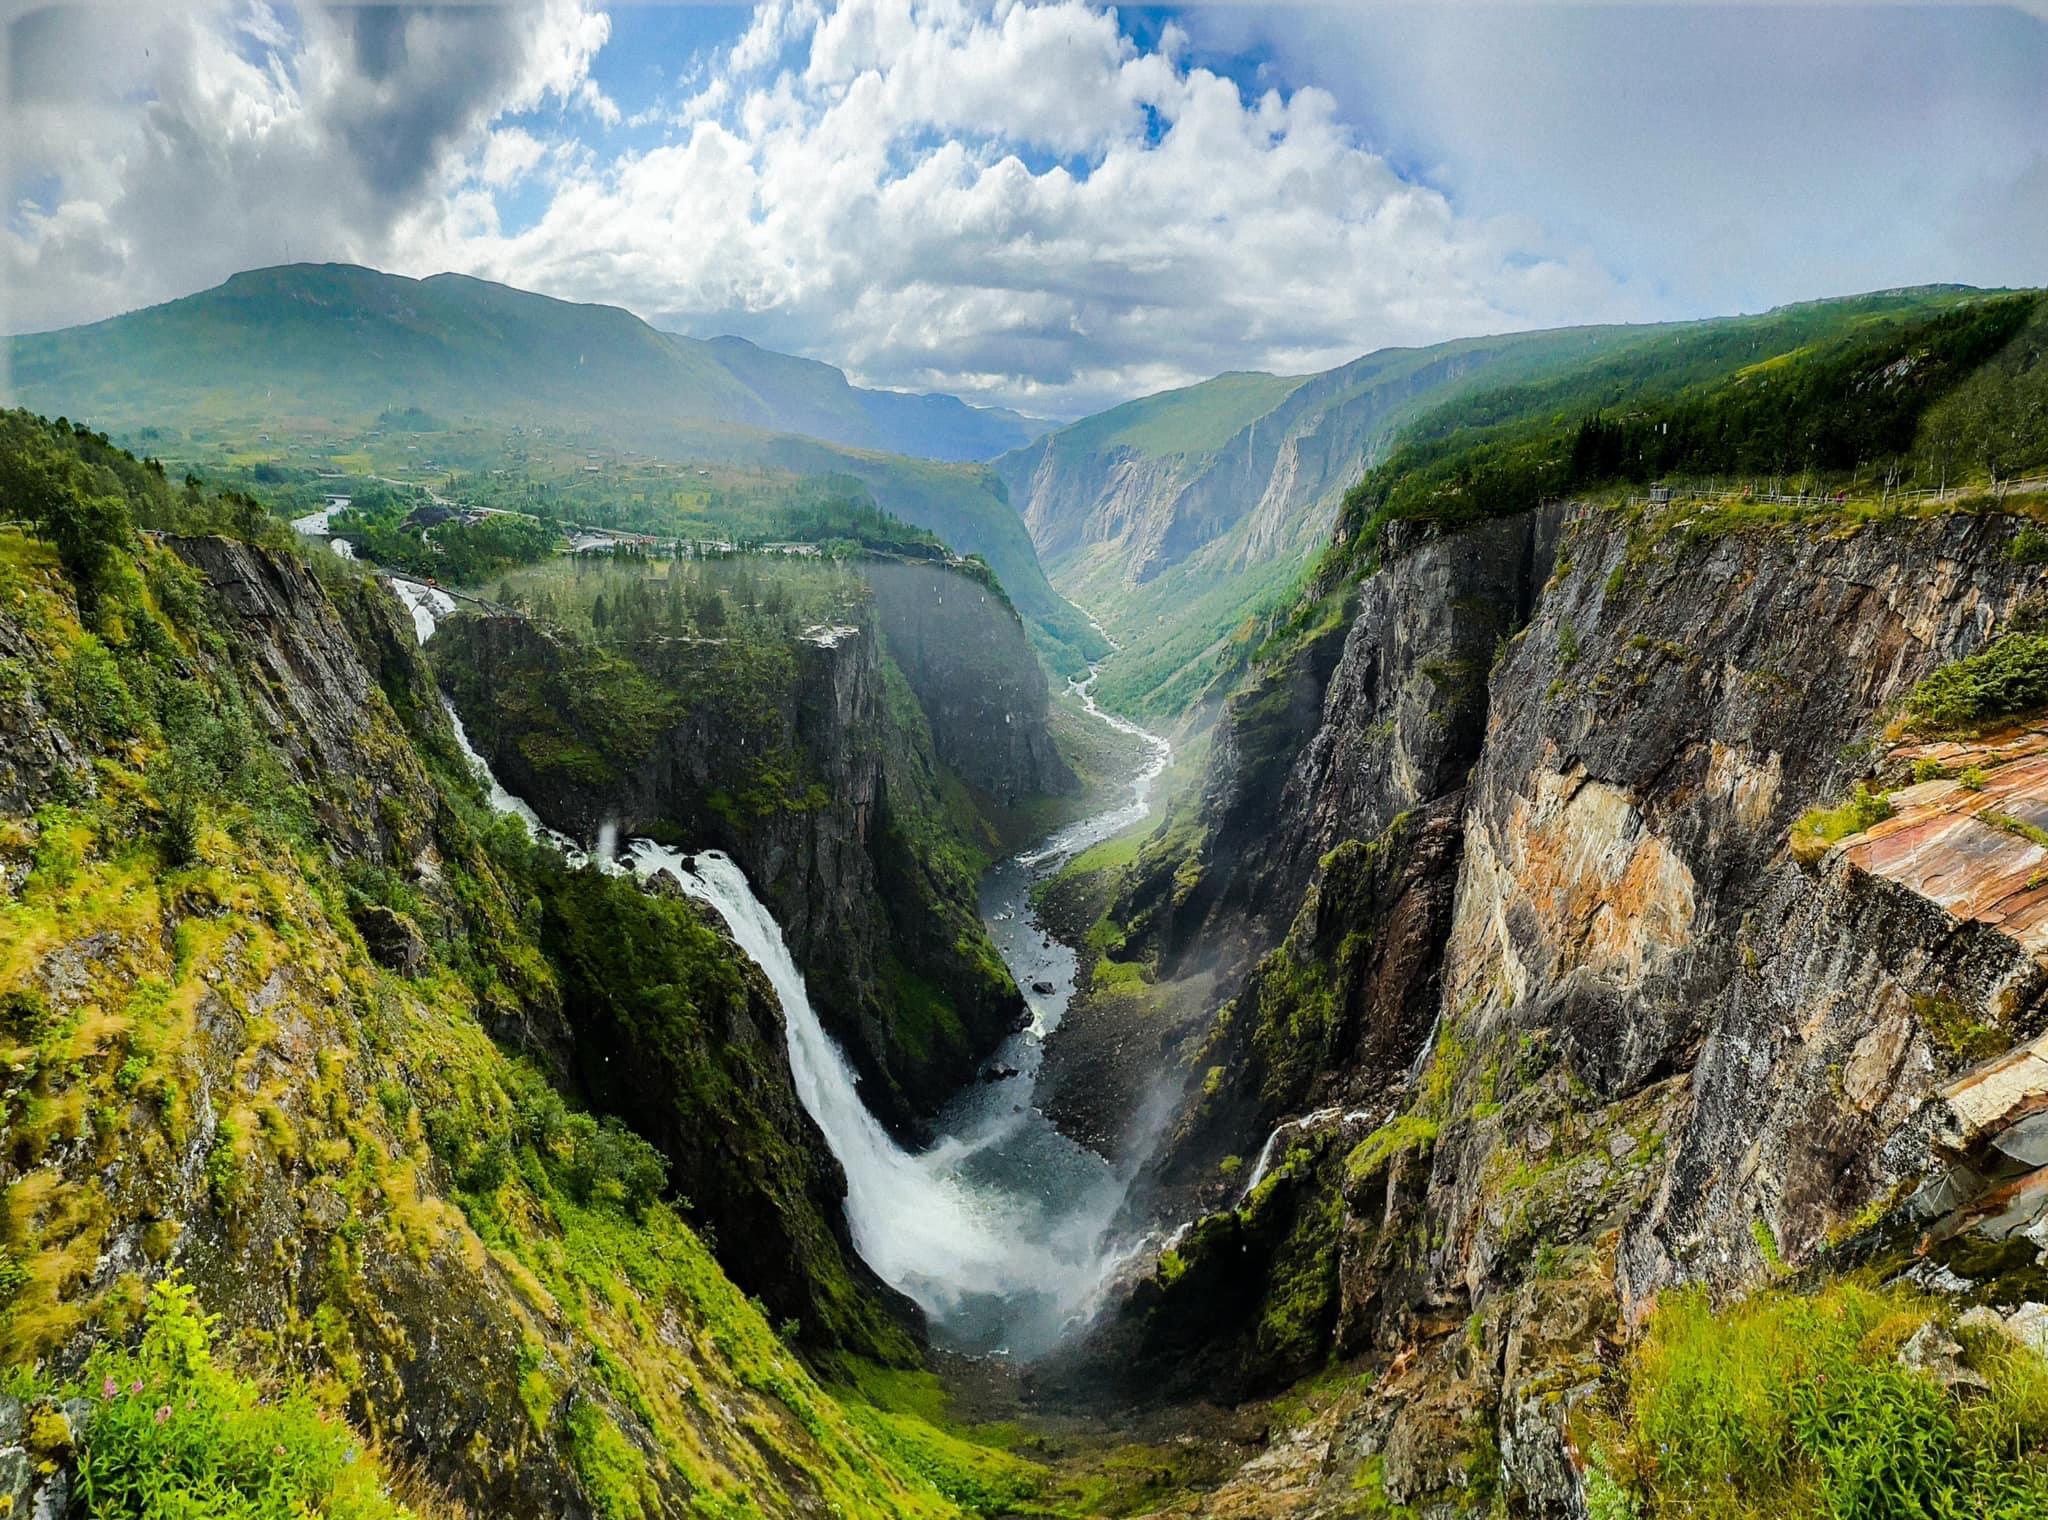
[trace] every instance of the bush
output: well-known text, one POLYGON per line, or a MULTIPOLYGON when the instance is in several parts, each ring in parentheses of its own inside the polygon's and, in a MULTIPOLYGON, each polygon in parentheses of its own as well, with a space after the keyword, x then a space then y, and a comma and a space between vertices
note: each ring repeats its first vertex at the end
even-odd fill
POLYGON ((254 1384, 214 1364, 210 1350, 213 1318, 199 1312, 191 1287, 171 1280, 152 1288, 142 1343, 133 1350, 102 1347, 86 1364, 82 1392, 94 1406, 77 1454, 76 1495, 94 1520, 158 1520, 300 1520, 330 1516, 338 1520, 397 1520, 409 1512, 386 1497, 376 1465, 362 1456, 351 1434, 296 1388, 267 1399, 254 1384))
POLYGON ((2023 717, 2048 708, 2048 632, 2031 630, 2004 634, 1976 654, 1940 667, 1916 685, 1905 701, 1904 711, 1908 726, 1915 732, 1932 735, 1970 732, 1994 721, 2023 717))
POLYGON ((1865 831, 1893 816, 1893 806, 1883 793, 1873 791, 1866 782, 1858 782, 1849 800, 1833 808, 1816 808, 1805 813, 1792 825, 1791 844, 1795 858, 1809 862, 1816 860, 1840 840, 1865 831))
POLYGON ((2016 533, 2009 547, 2008 556, 2015 565, 2032 566, 2048 564, 2048 535, 2031 526, 2025 526, 2016 533))
POLYGON ((637 1219, 661 1194, 666 1184, 667 1162, 653 1146, 611 1117, 598 1122, 585 1113, 570 1114, 566 1129, 568 1141, 564 1181, 579 1202, 616 1206, 637 1219))

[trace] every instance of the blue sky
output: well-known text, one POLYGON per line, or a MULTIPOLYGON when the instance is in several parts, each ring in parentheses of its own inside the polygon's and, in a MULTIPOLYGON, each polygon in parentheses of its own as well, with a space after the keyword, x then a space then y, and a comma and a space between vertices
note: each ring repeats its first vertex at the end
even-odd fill
POLYGON ((1071 414, 1228 368, 1319 369, 1380 345, 1567 322, 1696 316, 1910 282, 2048 283, 2048 28, 2038 7, 1264 5, 1104 8, 1087 0, 767 0, 761 7, 552 0, 432 9, 205 0, 185 7, 29 9, 11 23, 1 321, 16 331, 92 319, 208 286, 238 269, 295 258, 341 258, 420 276, 448 267, 575 299, 614 301, 681 332, 732 332, 844 365, 862 381, 1071 414))

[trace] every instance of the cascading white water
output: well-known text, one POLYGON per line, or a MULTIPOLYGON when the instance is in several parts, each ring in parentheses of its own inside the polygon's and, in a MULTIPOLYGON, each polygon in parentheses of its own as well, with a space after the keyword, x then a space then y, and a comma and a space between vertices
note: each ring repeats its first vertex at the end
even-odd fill
POLYGON ((327 507, 301 516, 291 522, 292 528, 301 535, 326 539, 332 552, 339 557, 346 559, 355 559, 353 545, 344 539, 330 537, 330 519, 335 507, 327 507))
POLYGON ((917 1154, 900 1147, 866 1107, 846 1057, 823 1029, 810 1004, 805 983, 775 921, 732 859, 715 850, 687 856, 643 838, 626 846, 632 869, 643 878, 665 872, 720 915, 743 950, 763 969, 783 1005, 793 1074, 800 1099, 825 1135, 847 1178, 847 1217, 857 1250, 878 1275, 912 1297, 940 1326, 979 1307, 985 1318, 997 1304, 1014 1349, 1041 1350, 1085 1304, 1094 1286, 1099 1240, 1123 1194, 1109 1166, 1097 1160, 1094 1198, 1069 1198, 1055 1211, 1029 1194, 976 1182, 970 1164, 976 1155, 1001 1142, 1012 1124, 950 1137, 917 1154))
POLYGON ((393 577, 391 583, 395 593, 412 616, 418 641, 423 644, 433 635, 439 618, 456 611, 456 602, 446 592, 414 582, 393 577))
POLYGON ((1282 1138, 1291 1131, 1306 1132, 1337 1119, 1347 1125, 1372 1117, 1372 1110, 1363 1108, 1347 1111, 1332 1105, 1279 1123, 1265 1141, 1239 1194, 1239 1206, 1243 1205, 1269 1172, 1282 1138))
MULTIPOLYGON (((963 1348, 1031 1355, 1050 1348, 1074 1321, 1089 1312, 1111 1274, 1137 1246, 1111 1234, 1131 1178, 1059 1133, 1031 1103, 1043 1035, 1056 1025, 1071 989, 1073 956, 1029 920, 1024 894, 1033 875, 1142 819, 1170 752, 1165 742, 1096 707, 1089 691, 1094 672, 1072 689, 1102 721, 1145 740, 1149 751, 1129 803, 1071 826, 1032 852, 999 866, 984 888, 984 910, 1021 987, 1064 972, 1065 990, 1052 997, 1027 991, 1034 1022, 998 1052, 1009 1074, 963 1091, 942 1117, 940 1142, 921 1152, 905 1151, 868 1111, 847 1058, 822 1027, 778 925, 735 863, 716 850, 690 855, 645 838, 626 841, 623 860, 642 880, 663 872, 718 913, 742 950, 765 972, 783 1007, 789 1057, 799 1097, 848 1177, 847 1218, 856 1248, 871 1269, 923 1307, 938 1333, 963 1348)), ((457 741, 487 787, 494 809, 520 818, 534 837, 555 844, 575 865, 591 858, 498 782, 450 708, 457 741)), ((433 588, 393 579, 423 644, 455 602, 433 588)), ((600 869, 621 870, 614 839, 606 837, 593 857, 600 869)))

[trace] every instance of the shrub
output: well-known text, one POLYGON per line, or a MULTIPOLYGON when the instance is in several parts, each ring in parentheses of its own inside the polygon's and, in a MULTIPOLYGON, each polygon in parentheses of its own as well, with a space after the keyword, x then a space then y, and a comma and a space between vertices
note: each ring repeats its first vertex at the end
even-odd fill
POLYGON ((386 1497, 374 1462, 364 1459, 346 1426, 333 1422, 298 1388, 268 1399, 254 1384, 214 1364, 210 1350, 213 1318, 199 1312, 191 1287, 171 1280, 152 1288, 142 1342, 133 1350, 102 1347, 86 1363, 83 1392, 94 1404, 77 1456, 76 1497, 96 1520, 125 1520, 176 1516, 183 1520, 296 1520, 331 1516, 338 1520, 395 1520, 409 1513, 386 1497))
POLYGON ((1833 808, 1815 808, 1802 815, 1793 826, 1790 842, 1794 857, 1809 863, 1820 858, 1836 842, 1868 829, 1893 816, 1893 809, 1886 795, 1872 790, 1866 782, 1858 782, 1849 800, 1833 808))
POLYGON ((1975 654, 1943 666, 1922 680, 1906 698, 1904 710, 1908 726, 1917 733, 1934 734, 1969 732, 1996 720, 2016 718, 2048 709, 2048 631, 2022 631, 2003 635, 1975 654))
POLYGON ((1987 1388, 1969 1399, 1898 1360, 1899 1347, 1933 1317, 1930 1305, 1903 1297, 1839 1284, 1811 1297, 1765 1293, 1718 1313, 1700 1290, 1667 1291, 1652 1315, 1630 1369, 1624 1431, 1613 1444, 1600 1443, 1609 1482, 1632 1493, 1647 1513, 1862 1520, 2015 1520, 2044 1513, 2048 1488, 2048 1364, 1996 1330, 1968 1335, 1965 1355, 1987 1388))
POLYGON ((2048 535, 2031 526, 2021 528, 2015 535, 2008 549, 2008 556, 2014 564, 2025 566, 2048 564, 2048 535))

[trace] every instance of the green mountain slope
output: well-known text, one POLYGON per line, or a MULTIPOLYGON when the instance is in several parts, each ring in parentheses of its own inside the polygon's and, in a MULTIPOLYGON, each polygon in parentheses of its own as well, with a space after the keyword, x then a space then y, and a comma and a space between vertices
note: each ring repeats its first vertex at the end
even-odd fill
POLYGON ((1034 1465, 820 1380, 863 1373, 828 1351, 863 1351, 905 1366, 890 1379, 920 1387, 915 1348, 853 1260, 835 1220, 844 1177, 798 1103, 773 990, 713 920, 685 899, 563 863, 486 805, 401 607, 378 583, 325 554, 301 562, 279 523, 231 497, 184 491, 95 435, 0 412, 0 829, 0 1132, 1 1513, 450 1518, 457 1515, 949 1517, 1019 1501, 1044 1481, 1034 1465), (620 1122, 621 1095, 586 1075, 614 1067, 663 1074, 645 1123, 660 1147, 620 1122))
POLYGON ((91 325, 9 339, 14 384, 24 405, 61 403, 111 425, 126 425, 142 410, 159 425, 186 416, 227 420, 245 414, 367 417, 412 404, 441 415, 480 415, 514 407, 533 415, 720 423, 809 435, 837 444, 947 460, 983 459, 1027 441, 1044 426, 1011 412, 975 408, 955 398, 862 390, 829 364, 764 350, 740 338, 695 339, 657 330, 621 308, 561 301, 455 273, 414 280, 352 265, 284 265, 240 273, 214 289, 91 325), (195 363, 229 343, 236 345, 231 365, 195 363))
POLYGON ((1162 717, 1185 713, 1242 654, 1246 639, 1288 604, 1335 527, 1345 495, 1413 427, 1476 408, 1612 405, 1640 385, 1675 386, 1797 349, 1897 313, 1935 312, 1977 293, 1957 287, 1932 287, 1802 305, 1761 316, 1676 324, 1579 328, 1459 340, 1426 348, 1382 350, 1315 377, 1232 375, 1127 404, 1057 431, 995 462, 1056 586, 1092 612, 1131 652, 1106 669, 1100 692, 1111 703, 1162 717))
MULTIPOLYGON (((742 338, 725 336, 704 343, 718 363, 770 406, 775 430, 918 457, 957 461, 985 460, 1040 435, 1054 425, 1009 410, 974 407, 954 396, 874 390, 851 386, 843 372, 830 365, 761 348, 742 338)), ((689 346, 697 340, 678 338, 678 342, 689 346)))
POLYGON ((218 459, 218 445, 290 437, 313 455, 354 447, 374 429, 428 432, 457 422, 536 431, 676 458, 857 477, 890 513, 939 533, 954 549, 988 559, 1054 665, 1070 672, 1104 647, 1083 619, 1051 590, 993 474, 961 459, 1021 442, 1035 425, 1013 415, 981 412, 953 399, 858 391, 833 367, 767 351, 736 339, 701 341, 661 332, 620 308, 569 303, 454 274, 414 280, 356 267, 295 265, 245 272, 206 292, 84 327, 8 339, 14 401, 49 415, 90 416, 116 434, 170 460, 218 459))

